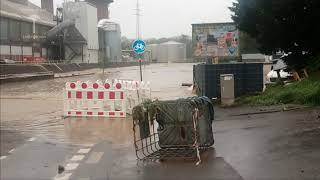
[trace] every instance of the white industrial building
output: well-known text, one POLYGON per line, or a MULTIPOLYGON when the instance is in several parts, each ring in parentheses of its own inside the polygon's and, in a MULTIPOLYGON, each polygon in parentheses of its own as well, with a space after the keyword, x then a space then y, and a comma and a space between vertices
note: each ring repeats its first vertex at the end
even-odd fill
POLYGON ((65 56, 66 60, 78 63, 82 62, 89 63, 98 63, 99 42, 98 39, 98 29, 97 24, 98 20, 97 15, 97 8, 91 4, 87 2, 67 2, 63 4, 63 12, 64 22, 73 21, 75 26, 70 28, 66 31, 67 36, 65 38, 65 56), (71 28, 75 28, 80 33, 78 34, 79 40, 83 38, 86 43, 75 42, 73 37, 70 41, 68 38, 69 32, 71 37, 75 35, 70 33, 75 33, 71 28))
POLYGON ((151 53, 150 56, 152 62, 157 62, 158 55, 158 51, 159 45, 157 44, 149 44, 148 46, 147 44, 146 50, 150 52, 151 53))
POLYGON ((157 56, 157 62, 163 63, 168 62, 185 62, 187 61, 186 54, 186 46, 185 44, 173 41, 169 41, 158 45, 157 56))
POLYGON ((41 0, 41 8, 25 0, 1 0, 1 6, 0 13, 1 21, 0 46, 1 50, 0 55, 0 59, 8 59, 25 63, 41 63, 49 60, 54 61, 61 60, 70 63, 97 63, 102 60, 107 60, 111 62, 117 61, 121 61, 121 37, 120 26, 115 23, 109 23, 108 27, 98 28, 98 22, 104 21, 105 23, 109 18, 109 13, 108 9, 109 5, 114 0, 96 0, 74 1, 64 1, 62 8, 57 8, 57 15, 54 19, 53 12, 53 0, 41 0), (103 43, 100 46, 101 39, 103 43))
POLYGON ((98 22, 99 31, 99 48, 100 46, 99 56, 101 60, 105 60, 109 62, 121 62, 122 60, 121 38, 121 29, 119 24, 109 19, 103 19, 98 22))

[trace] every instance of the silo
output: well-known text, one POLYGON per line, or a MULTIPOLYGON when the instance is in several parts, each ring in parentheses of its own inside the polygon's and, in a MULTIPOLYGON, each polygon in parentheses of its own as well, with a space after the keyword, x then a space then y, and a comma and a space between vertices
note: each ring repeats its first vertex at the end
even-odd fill
POLYGON ((121 48, 121 32, 120 25, 108 19, 103 19, 99 21, 98 25, 100 32, 99 37, 100 45, 100 51, 105 51, 106 53, 108 62, 120 62, 122 61, 121 48))
POLYGON ((159 45, 158 52, 158 59, 157 57, 158 62, 186 62, 186 46, 185 44, 173 41, 168 41, 170 42, 163 43, 159 45))
POLYGON ((151 61, 152 61, 156 62, 157 60, 158 53, 158 49, 159 45, 157 44, 149 44, 151 45, 147 45, 146 50, 151 52, 151 61))

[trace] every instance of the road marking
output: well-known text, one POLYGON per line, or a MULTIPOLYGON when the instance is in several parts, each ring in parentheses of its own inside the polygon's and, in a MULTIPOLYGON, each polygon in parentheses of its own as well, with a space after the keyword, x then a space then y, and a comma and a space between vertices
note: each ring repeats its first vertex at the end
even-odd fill
POLYGON ((71 161, 79 161, 83 160, 85 156, 83 155, 74 155, 71 159, 71 161))
POLYGON ((37 139, 33 137, 28 140, 30 142, 31 142, 36 140, 37 139))
POLYGON ((104 153, 105 152, 93 152, 93 154, 92 152, 90 156, 87 160, 86 163, 91 164, 97 164, 100 160, 102 157, 104 153))
POLYGON ((65 170, 67 171, 71 171, 76 169, 79 165, 78 163, 70 163, 66 165, 65 170))
POLYGON ((53 179, 56 180, 67 180, 71 177, 72 173, 67 173, 63 175, 64 176, 58 175, 53 179), (60 176, 62 177, 59 177, 60 176))
POLYGON ((6 156, 2 156, 1 155, 0 160, 6 159, 8 157, 6 156))
POLYGON ((92 149, 88 148, 86 149, 81 149, 77 152, 80 154, 86 154, 92 149))
POLYGON ((85 148, 90 148, 94 146, 96 144, 74 144, 80 146, 81 146, 85 148))
POLYGON ((13 149, 12 149, 7 153, 11 154, 15 151, 14 147, 13 149))
POLYGON ((84 146, 89 147, 93 147, 95 145, 93 144, 84 144, 84 146))

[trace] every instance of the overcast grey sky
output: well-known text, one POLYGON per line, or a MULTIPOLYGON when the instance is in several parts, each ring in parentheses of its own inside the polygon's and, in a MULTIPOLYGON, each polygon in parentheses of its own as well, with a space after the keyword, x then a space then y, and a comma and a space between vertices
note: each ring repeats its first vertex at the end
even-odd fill
MULTIPOLYGON (((231 22, 231 13, 228 8, 232 5, 233 0, 140 0, 141 7, 142 11, 141 24, 142 36, 145 38, 149 38, 156 37, 154 38, 177 36, 183 34, 191 35, 191 23, 231 22)), ((120 24, 122 29, 122 35, 130 38, 134 38, 136 34, 136 25, 135 16, 136 0, 115 0, 110 6, 110 17, 120 24)), ((61 4, 62 0, 54 0, 56 4, 61 4)), ((29 0, 35 2, 39 5, 41 0, 29 0)))

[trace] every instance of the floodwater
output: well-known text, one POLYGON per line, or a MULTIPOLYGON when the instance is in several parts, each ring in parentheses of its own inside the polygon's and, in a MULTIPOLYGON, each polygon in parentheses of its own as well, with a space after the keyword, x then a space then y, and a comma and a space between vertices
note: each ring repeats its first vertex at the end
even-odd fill
MULTIPOLYGON (((13 83, 1 85, 1 153, 6 152, 15 147, 13 143, 24 144, 19 140, 29 137, 40 137, 50 144, 61 143, 80 145, 97 144, 96 151, 105 151, 107 155, 112 156, 115 161, 105 160, 112 165, 85 166, 78 172, 83 174, 96 173, 100 167, 102 174, 106 172, 105 167, 112 167, 111 179, 307 179, 320 179, 320 108, 313 108, 284 112, 256 114, 245 114, 252 111, 259 112, 261 107, 236 107, 223 109, 215 107, 215 119, 213 126, 215 145, 203 158, 203 162, 197 167, 192 163, 171 162, 151 163, 137 166, 133 143, 133 125, 130 116, 124 119, 116 118, 62 118, 63 112, 62 90, 66 82, 73 81, 94 81, 102 77, 100 69, 87 70, 96 74, 92 75, 39 81, 13 83), (107 147, 100 147, 99 143, 104 141, 111 142, 115 151, 108 151, 107 147)), ((186 87, 182 87, 181 83, 192 83, 192 70, 193 64, 153 64, 142 68, 144 80, 150 80, 153 98, 164 99, 170 99, 193 96, 191 91, 186 87)), ((105 77, 111 79, 115 78, 122 79, 139 80, 139 67, 118 68, 106 69, 105 77)), ((11 174, 17 174, 18 165, 23 164, 19 158, 12 166, 11 174)), ((45 153, 46 159, 58 157, 52 156, 45 153)), ((46 146, 42 144, 43 151, 46 152, 46 146)), ((39 158, 36 153, 31 159, 39 158)), ((36 170, 40 167, 31 164, 36 170)), ((99 179, 106 179, 104 175, 99 179)))
MULTIPOLYGON (((1 130, 21 133, 27 136, 40 136, 51 141, 79 144, 93 144, 103 140, 107 140, 115 144, 124 145, 130 145, 133 141, 132 121, 130 116, 124 119, 118 118, 63 118, 63 88, 66 82, 85 81, 92 81, 108 79, 115 79, 138 80, 140 79, 139 67, 124 67, 122 68, 115 68, 105 69, 105 74, 103 78, 101 69, 88 70, 88 72, 93 72, 96 74, 92 75, 47 80, 12 83, 1 85, 1 130)), ((192 96, 191 91, 186 87, 181 86, 182 83, 192 83, 192 72, 193 64, 153 64, 142 67, 143 73, 143 81, 151 81, 152 99, 171 99, 192 96)))

